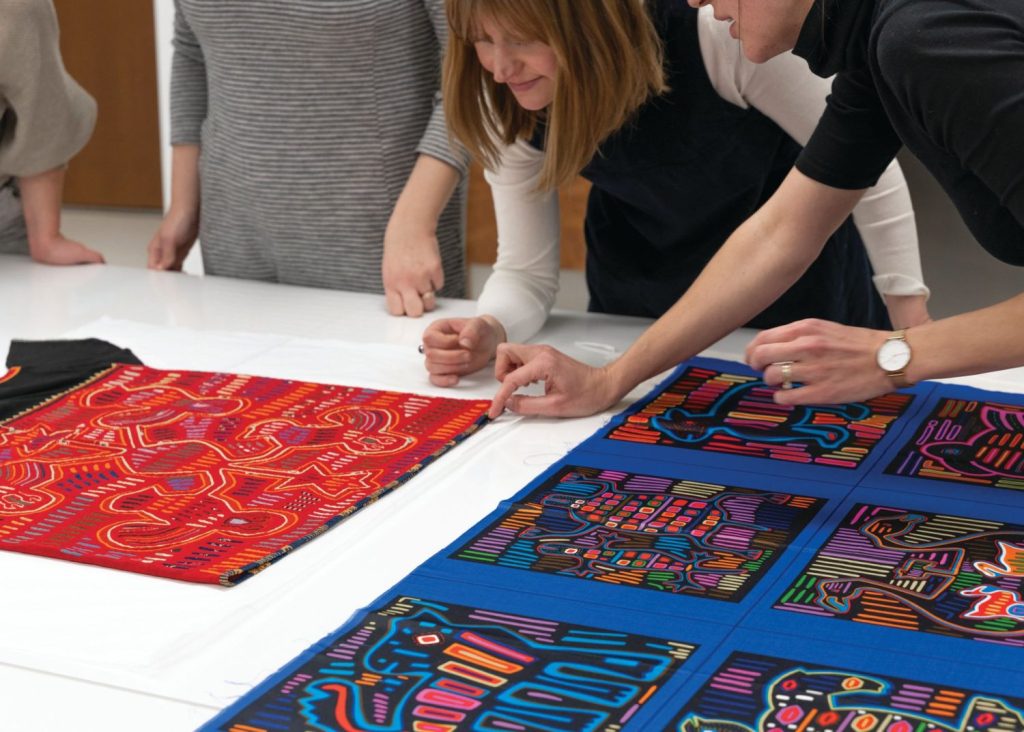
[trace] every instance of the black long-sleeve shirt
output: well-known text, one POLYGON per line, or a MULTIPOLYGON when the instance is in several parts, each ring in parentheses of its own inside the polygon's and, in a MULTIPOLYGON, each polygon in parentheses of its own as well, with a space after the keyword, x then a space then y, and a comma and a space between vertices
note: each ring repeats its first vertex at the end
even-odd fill
POLYGON ((1008 263, 1024 266, 1024 2, 1017 0, 827 0, 815 4, 803 28, 795 53, 807 59, 813 71, 824 76, 838 71, 826 112, 796 165, 805 175, 832 187, 854 189, 872 185, 903 144, 920 159, 947 192, 975 237, 991 254, 1008 263))

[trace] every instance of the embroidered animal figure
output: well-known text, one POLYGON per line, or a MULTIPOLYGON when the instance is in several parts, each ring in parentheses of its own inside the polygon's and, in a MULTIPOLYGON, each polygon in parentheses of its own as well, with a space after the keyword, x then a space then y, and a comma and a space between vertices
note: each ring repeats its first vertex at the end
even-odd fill
POLYGON ((692 714, 685 717, 679 725, 680 732, 780 732, 800 728, 803 723, 820 732, 835 732, 839 730, 886 730, 890 732, 960 732, 988 728, 1011 730, 1024 728, 1024 712, 999 699, 976 695, 967 700, 957 718, 941 718, 892 706, 893 684, 880 678, 836 670, 810 670, 796 668, 781 675, 765 686, 764 709, 753 725, 723 720, 711 720, 692 714))
POLYGON ((772 390, 759 380, 733 386, 722 394, 705 412, 694 412, 681 407, 673 407, 663 414, 652 417, 650 423, 653 428, 678 443, 693 445, 708 441, 716 434, 724 434, 747 441, 770 442, 811 442, 823 449, 836 449, 850 439, 850 430, 842 424, 863 420, 871 414, 867 405, 856 403, 840 406, 790 406, 784 419, 756 419, 757 402, 771 402, 772 390), (741 420, 729 418, 738 412, 747 416, 741 420))
POLYGON ((1008 618, 1024 623, 1024 603, 1019 592, 1004 589, 990 585, 982 585, 972 588, 961 590, 960 594, 966 597, 978 598, 967 612, 962 613, 960 617, 973 619, 1008 618))
MULTIPOLYGON (((851 574, 818 580, 816 602, 820 607, 840 615, 849 613, 855 601, 867 591, 875 592, 895 600, 929 621, 971 636, 987 636, 1003 638, 1024 634, 1024 630, 994 630, 981 623, 982 616, 969 611, 949 617, 937 613, 934 603, 951 591, 952 586, 967 568, 967 545, 980 539, 995 539, 1002 536, 1024 539, 1024 532, 1015 528, 971 532, 953 538, 933 540, 927 529, 927 517, 914 513, 878 516, 860 527, 859 532, 880 549, 905 553, 905 558, 894 567, 888 577, 864 577, 851 574)), ((1002 541, 993 541, 998 550, 997 563, 975 560, 974 567, 983 573, 995 572, 1004 567, 1013 570, 1007 562, 1015 562, 1020 548, 1002 541)))
POLYGON ((331 673, 303 687, 297 694, 305 725, 311 729, 446 730, 532 730, 555 729, 588 730, 613 729, 610 721, 668 671, 671 661, 655 654, 575 640, 534 639, 535 633, 489 621, 454 621, 441 610, 419 607, 412 616, 397 617, 384 613, 371 616, 357 634, 335 649, 331 657, 347 661, 332 664, 331 673), (560 723, 554 728, 546 721, 556 714, 560 723), (447 712, 445 727, 437 723, 440 713, 447 712))
POLYGON ((617 537, 605 535, 607 542, 595 548, 580 547, 574 544, 559 542, 545 542, 537 546, 538 553, 544 556, 554 556, 567 561, 571 567, 561 570, 580 577, 592 577, 625 584, 637 584, 635 579, 631 582, 624 578, 653 573, 659 575, 656 583, 677 593, 688 590, 706 592, 706 584, 700 581, 700 576, 742 574, 741 560, 735 558, 730 561, 717 555, 705 552, 691 552, 686 555, 653 549, 640 550, 615 547, 617 537))
POLYGON ((232 493, 253 489, 253 483, 263 480, 226 470, 221 472, 223 484, 205 494, 184 495, 156 482, 136 491, 110 497, 104 503, 104 511, 115 514, 124 514, 129 517, 99 532, 98 537, 110 547, 140 550, 166 549, 210 537, 259 537, 278 533, 294 523, 295 515, 277 511, 260 509, 254 510, 243 509, 240 502, 232 497, 232 493))
POLYGON ((980 411, 979 418, 984 428, 962 441, 935 442, 922 446, 921 452, 953 472, 975 477, 1009 477, 1018 478, 1024 475, 1024 412, 996 405, 983 405, 980 411))
POLYGON ((974 561, 974 568, 985 576, 992 577, 1002 576, 1009 577, 1024 577, 1024 546, 1017 545, 1002 541, 996 541, 998 553, 994 563, 983 561, 974 561))

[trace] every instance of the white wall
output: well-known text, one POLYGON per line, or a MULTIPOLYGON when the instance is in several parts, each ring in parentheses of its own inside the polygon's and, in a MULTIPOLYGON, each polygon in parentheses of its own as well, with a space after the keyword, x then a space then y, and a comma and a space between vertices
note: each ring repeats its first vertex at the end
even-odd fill
POLYGON ((171 41, 173 36, 174 6, 173 0, 153 0, 156 35, 157 73, 160 129, 161 161, 164 205, 165 210, 169 204, 170 190, 169 101, 170 75, 172 51, 171 41))
POLYGON ((913 201, 919 237, 924 278, 933 293, 928 307, 933 318, 942 318, 989 306, 1024 292, 1024 268, 1002 263, 986 252, 969 231, 943 189, 919 161, 904 150, 899 156, 913 201))

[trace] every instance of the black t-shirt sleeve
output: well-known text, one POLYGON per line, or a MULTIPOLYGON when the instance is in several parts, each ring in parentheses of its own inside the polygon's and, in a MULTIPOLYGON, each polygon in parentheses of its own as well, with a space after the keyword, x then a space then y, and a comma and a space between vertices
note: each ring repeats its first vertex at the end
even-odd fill
POLYGON ((891 125, 879 99, 869 69, 839 73, 835 78, 825 111, 810 139, 796 162, 796 168, 812 179, 835 188, 856 190, 873 186, 901 147, 901 142, 891 125))
MULTIPOLYGON (((945 154, 957 162, 964 175, 974 176, 1000 206, 1008 210, 1020 227, 1024 227, 1024 4, 1017 0, 972 0, 968 2, 925 3, 922 9, 907 7, 886 17, 886 24, 877 42, 879 74, 906 126, 906 134, 925 138, 928 142, 918 154, 928 165, 930 157, 945 154)), ((1007 230, 1004 235, 1020 239, 1007 230)), ((964 201, 969 210, 972 202, 964 201)), ((946 181, 955 185, 962 181, 946 181)))

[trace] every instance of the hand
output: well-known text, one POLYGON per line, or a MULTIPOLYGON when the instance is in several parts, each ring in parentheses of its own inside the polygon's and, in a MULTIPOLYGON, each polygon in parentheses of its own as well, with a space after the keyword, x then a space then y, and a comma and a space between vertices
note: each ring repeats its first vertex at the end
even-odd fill
POLYGON ((460 376, 474 372, 484 367, 494 356, 498 345, 506 340, 505 330, 497 319, 489 315, 477 317, 437 320, 429 325, 423 334, 423 351, 431 383, 440 386, 453 386, 457 384, 460 376))
POLYGON ((67 265, 97 263, 105 263, 104 257, 98 252, 87 247, 78 241, 70 240, 59 233, 56 237, 44 240, 30 240, 30 254, 33 260, 46 264, 57 265, 67 265))
POLYGON ((791 381, 801 385, 791 389, 781 389, 774 394, 775 402, 781 404, 820 404, 857 402, 894 391, 894 385, 886 373, 876 364, 876 351, 890 334, 886 332, 842 325, 822 320, 808 319, 763 331, 754 338, 746 349, 746 361, 753 368, 764 372, 764 381, 770 385, 781 385, 783 381, 781 362, 792 362, 789 368, 791 381))
POLYGON ((198 209, 178 209, 172 206, 148 246, 148 269, 180 271, 184 260, 197 239, 199 227, 198 209))
POLYGON ((444 286, 444 278, 437 239, 432 227, 418 223, 396 211, 392 215, 385 233, 382 267, 382 277, 388 311, 391 315, 419 317, 426 311, 433 311, 436 306, 435 292, 444 286))
POLYGON ((614 385, 607 367, 594 368, 568 357, 550 346, 513 344, 502 344, 497 348, 496 377, 503 384, 494 398, 488 414, 494 420, 507 408, 517 414, 567 417, 592 415, 616 403, 623 395, 614 385), (545 395, 537 397, 514 394, 517 389, 539 381, 545 382, 545 395))

